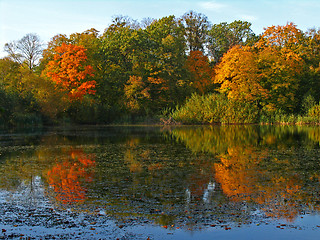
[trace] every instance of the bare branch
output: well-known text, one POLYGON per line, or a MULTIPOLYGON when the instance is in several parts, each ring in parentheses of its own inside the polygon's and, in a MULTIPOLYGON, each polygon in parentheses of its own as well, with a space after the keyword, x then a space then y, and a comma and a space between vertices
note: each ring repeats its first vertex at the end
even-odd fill
POLYGON ((38 63, 40 58, 41 58, 43 49, 43 45, 39 37, 35 34, 33 34, 29 33, 20 40, 5 44, 5 46, 4 50, 8 53, 10 58, 15 61, 21 64, 25 63, 31 71, 38 63))

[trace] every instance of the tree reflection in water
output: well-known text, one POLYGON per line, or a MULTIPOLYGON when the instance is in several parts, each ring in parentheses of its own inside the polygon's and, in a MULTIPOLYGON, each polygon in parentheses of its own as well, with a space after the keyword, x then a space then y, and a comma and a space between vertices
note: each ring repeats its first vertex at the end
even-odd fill
MULTIPOLYGON (((300 213, 309 210, 319 210, 320 195, 319 176, 317 173, 320 170, 318 152, 314 150, 315 145, 313 141, 319 138, 319 128, 307 128, 308 132, 295 127, 287 127, 270 128, 270 131, 263 127, 256 128, 251 126, 223 126, 221 127, 207 127, 194 129, 188 128, 177 128, 171 131, 171 133, 177 141, 185 143, 194 153, 205 152, 214 154, 218 161, 214 164, 214 181, 222 190, 224 194, 230 201, 249 204, 256 206, 268 217, 279 219, 285 219, 289 222, 293 222, 300 213), (308 135, 300 142, 301 135, 308 135), (307 146, 313 146, 309 152, 307 146)), ((213 184, 209 180, 208 185, 213 184)), ((201 187, 202 184, 195 184, 201 187)))
POLYGON ((86 195, 87 188, 83 186, 83 182, 91 182, 93 179, 93 171, 92 169, 95 165, 94 154, 86 154, 80 149, 71 149, 68 154, 70 157, 56 163, 51 169, 47 171, 47 178, 49 186, 53 188, 55 193, 56 193, 55 198, 59 201, 65 204, 70 203, 80 202, 84 202, 86 195))
POLYGON ((29 147, 0 148, 2 154, 0 160, 0 189, 14 192, 27 185, 34 186, 32 179, 37 179, 37 185, 48 194, 50 203, 56 203, 80 206, 79 210, 94 211, 98 208, 107 215, 119 220, 138 219, 147 219, 152 222, 164 226, 180 225, 190 229, 227 222, 237 224, 251 222, 257 214, 263 215, 263 219, 285 219, 290 222, 294 221, 300 214, 307 211, 318 213, 320 200, 320 177, 319 152, 320 132, 318 127, 227 126, 206 126, 202 127, 180 127, 163 129, 129 128, 114 128, 115 133, 106 131, 94 131, 81 135, 58 136, 54 134, 43 137, 39 143, 29 147))

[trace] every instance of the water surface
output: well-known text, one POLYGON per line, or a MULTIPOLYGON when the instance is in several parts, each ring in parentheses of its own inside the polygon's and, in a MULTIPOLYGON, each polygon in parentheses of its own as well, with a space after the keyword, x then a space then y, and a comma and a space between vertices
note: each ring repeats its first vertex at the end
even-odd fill
POLYGON ((301 127, 285 126, 218 126, 165 128, 161 127, 80 127, 17 131, 2 130, 0 134, 0 226, 2 230, 0 238, 41 238, 82 239, 86 238, 97 239, 227 239, 315 239, 320 233, 320 147, 320 128, 308 126, 301 127))

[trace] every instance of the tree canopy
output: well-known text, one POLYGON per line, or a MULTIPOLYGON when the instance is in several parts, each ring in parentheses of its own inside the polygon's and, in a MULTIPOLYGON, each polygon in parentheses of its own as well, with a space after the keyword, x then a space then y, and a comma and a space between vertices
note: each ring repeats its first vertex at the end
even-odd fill
POLYGON ((0 113, 10 119, 20 109, 26 109, 26 115, 35 114, 50 121, 56 121, 60 118, 70 117, 75 121, 83 123, 107 123, 121 119, 133 120, 142 116, 147 118, 161 114, 182 105, 192 99, 197 99, 194 94, 201 96, 215 96, 215 101, 232 101, 229 105, 238 108, 247 104, 249 109, 256 109, 260 113, 270 114, 280 111, 290 114, 301 114, 307 112, 306 107, 311 102, 317 103, 320 99, 320 36, 319 30, 313 29, 303 32, 293 22, 282 26, 271 26, 266 28, 262 34, 256 36, 251 28, 251 23, 239 20, 228 23, 212 24, 204 14, 190 11, 178 18, 172 15, 156 19, 144 19, 141 23, 126 16, 116 16, 110 25, 101 33, 93 28, 80 33, 74 33, 69 36, 62 34, 55 35, 43 50, 43 45, 37 34, 28 34, 20 40, 5 44, 5 49, 9 56, 0 60, 0 93, 4 99, 19 107, 11 111, 1 102, 0 113), (24 108, 22 102, 30 103, 28 108, 24 108))

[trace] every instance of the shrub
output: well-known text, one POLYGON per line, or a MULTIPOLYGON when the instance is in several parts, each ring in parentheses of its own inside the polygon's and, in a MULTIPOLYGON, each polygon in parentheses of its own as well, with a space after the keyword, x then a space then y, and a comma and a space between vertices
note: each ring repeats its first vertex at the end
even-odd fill
POLYGON ((311 118, 314 123, 320 123, 320 104, 316 105, 313 106, 313 107, 308 110, 307 116, 311 118))
POLYGON ((311 95, 306 95, 303 99, 302 103, 301 106, 302 104, 302 109, 303 113, 306 113, 304 114, 308 113, 309 110, 316 105, 316 102, 313 96, 311 95))
POLYGON ((42 120, 40 116, 35 113, 21 113, 15 112, 14 114, 13 112, 12 119, 8 122, 12 125, 17 126, 37 126, 42 125, 42 120))
POLYGON ((176 108, 173 112, 171 116, 175 121, 181 122, 185 124, 193 124, 198 123, 202 124, 211 123, 209 124, 218 123, 222 124, 243 123, 256 123, 258 119, 259 114, 259 110, 256 105, 247 103, 243 103, 230 100, 223 94, 211 94, 203 95, 193 94, 186 102, 185 104, 181 106, 176 108))

